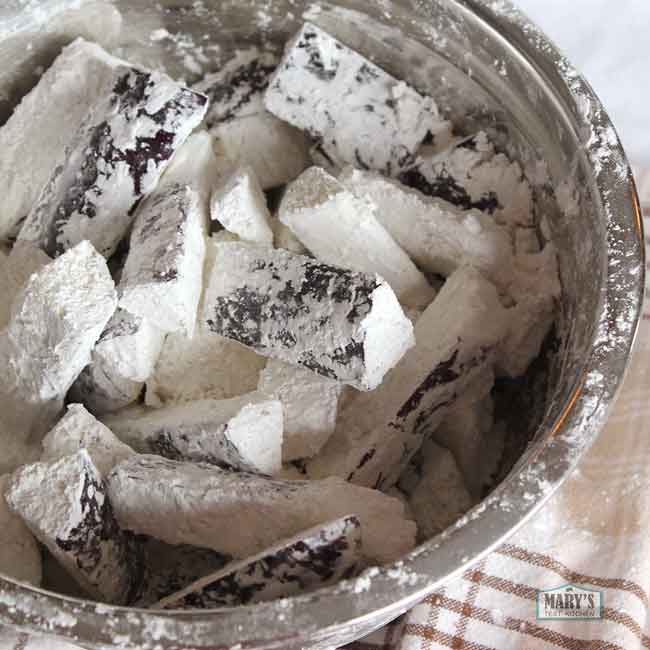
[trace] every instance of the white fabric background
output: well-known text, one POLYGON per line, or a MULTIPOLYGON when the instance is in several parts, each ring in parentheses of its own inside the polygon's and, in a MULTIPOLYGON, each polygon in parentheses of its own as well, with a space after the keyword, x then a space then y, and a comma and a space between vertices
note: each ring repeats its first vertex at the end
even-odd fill
POLYGON ((633 165, 650 167, 650 129, 647 124, 650 102, 650 0, 514 0, 556 42, 578 69, 583 72, 601 98, 619 132, 633 165))

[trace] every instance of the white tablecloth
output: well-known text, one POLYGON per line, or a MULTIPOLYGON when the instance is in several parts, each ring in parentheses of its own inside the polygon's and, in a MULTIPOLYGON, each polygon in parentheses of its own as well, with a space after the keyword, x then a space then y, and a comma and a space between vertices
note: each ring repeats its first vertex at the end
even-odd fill
POLYGON ((643 0, 517 0, 517 4, 532 17, 565 52, 573 63, 584 73, 604 103, 618 130, 630 158, 635 164, 650 167, 650 131, 647 127, 650 96, 650 1, 643 0))

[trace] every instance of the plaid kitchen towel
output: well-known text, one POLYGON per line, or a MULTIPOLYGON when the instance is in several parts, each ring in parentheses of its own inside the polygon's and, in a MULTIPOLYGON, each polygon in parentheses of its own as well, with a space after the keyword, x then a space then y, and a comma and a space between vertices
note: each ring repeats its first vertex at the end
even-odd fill
MULTIPOLYGON (((346 650, 614 650, 650 650, 650 420, 650 313, 645 314, 641 327, 639 341, 627 379, 607 427, 578 469, 543 509, 526 527, 490 556, 393 623, 365 639, 349 645, 346 650), (587 620, 539 620, 538 604, 558 609, 558 605, 577 601, 578 596, 600 616, 587 620)), ((70 644, 37 638, 0 629, 0 650, 80 650, 70 644)), ((644 204, 650 206, 650 171, 637 175, 644 204)), ((650 210, 645 223, 650 234, 650 210)))

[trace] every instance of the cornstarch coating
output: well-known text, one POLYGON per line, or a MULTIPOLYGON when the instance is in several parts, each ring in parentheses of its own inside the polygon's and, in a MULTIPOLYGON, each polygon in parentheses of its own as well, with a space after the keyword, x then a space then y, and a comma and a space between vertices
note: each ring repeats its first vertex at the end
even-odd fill
POLYGON ((280 540, 322 523, 354 512, 361 522, 363 551, 367 559, 381 563, 393 561, 414 547, 415 523, 404 519, 404 508, 401 502, 376 491, 350 484, 338 478, 316 481, 280 481, 246 473, 225 471, 211 465, 171 461, 157 456, 136 456, 117 465, 108 477, 108 492, 118 520, 123 527, 136 533, 150 535, 170 544, 191 544, 242 558, 258 553, 280 540))
POLYGON ((0 478, 0 573, 36 586, 41 585, 42 575, 42 563, 40 550, 33 535, 20 518, 9 509, 4 496, 11 477, 3 474, 0 478))
POLYGON ((205 120, 205 125, 217 140, 217 150, 228 162, 221 167, 251 166, 264 190, 282 185, 298 176, 309 164, 309 140, 303 133, 269 113, 264 107, 264 93, 268 86, 271 75, 277 67, 278 59, 273 53, 261 52, 255 47, 239 52, 217 72, 208 76, 193 88, 209 96, 210 105, 205 120))
POLYGON ((336 179, 318 167, 312 167, 290 184, 283 198, 279 211, 280 221, 286 225, 316 258, 328 264, 337 264, 357 271, 377 274, 386 280, 402 304, 414 308, 425 308, 434 298, 435 292, 424 276, 377 219, 375 207, 364 199, 357 198, 336 179))
POLYGON ((155 409, 131 408, 103 420, 120 439, 139 452, 159 455, 174 460, 185 460, 210 463, 223 468, 270 474, 280 471, 282 458, 283 420, 281 403, 259 394, 252 394, 221 401, 206 400, 155 409))
POLYGON ((359 520, 353 515, 305 531, 266 550, 254 557, 230 564, 214 574, 206 576, 158 603, 157 607, 170 609, 227 607, 254 603, 297 594, 332 584, 344 578, 352 577, 361 566, 361 528, 359 520))
POLYGON ((260 374, 258 388, 261 393, 282 403, 284 426, 282 453, 283 462, 314 457, 335 431, 339 400, 343 386, 337 382, 321 376, 309 370, 271 359, 260 374))
POLYGON ((339 166, 350 164, 363 169, 374 169, 392 176, 408 166, 421 142, 429 135, 440 135, 444 140, 450 129, 450 124, 441 119, 434 100, 422 96, 403 82, 396 79, 361 55, 353 51, 313 24, 307 22, 287 47, 284 58, 272 78, 265 96, 265 105, 271 113, 318 138, 321 152, 339 166))
POLYGON ((137 594, 142 580, 142 553, 138 543, 133 536, 120 530, 107 497, 101 475, 84 449, 53 463, 37 463, 23 467, 11 477, 5 496, 11 510, 20 515, 36 538, 46 546, 89 595, 101 601, 123 605, 130 604, 137 594))
POLYGON ((394 294, 386 282, 375 275, 359 273, 317 262, 307 257, 294 255, 282 250, 265 249, 241 243, 216 244, 217 258, 205 299, 203 317, 208 330, 237 341, 263 354, 309 368, 329 378, 353 385, 361 390, 372 390, 380 384, 385 374, 413 344, 412 325, 404 315, 394 294))
POLYGON ((84 369, 71 388, 68 398, 84 404, 94 413, 99 415, 121 409, 135 402, 142 393, 145 381, 153 374, 154 368, 164 341, 164 333, 150 322, 123 309, 118 308, 102 333, 93 351, 91 363, 84 369))
POLYGON ((35 242, 53 257, 87 239, 106 257, 111 256, 132 223, 134 209, 141 198, 153 190, 174 152, 200 122, 206 110, 207 100, 204 96, 183 88, 162 73, 134 68, 123 62, 117 62, 118 69, 111 89, 98 98, 67 149, 65 159, 52 172, 20 231, 20 239, 35 242))
POLYGON ((130 456, 135 454, 134 450, 122 442, 104 425, 100 422, 80 404, 72 404, 67 407, 67 411, 57 424, 45 437, 42 442, 43 451, 41 461, 55 461, 74 454, 83 449, 87 452, 100 475, 105 478, 115 465, 130 456))

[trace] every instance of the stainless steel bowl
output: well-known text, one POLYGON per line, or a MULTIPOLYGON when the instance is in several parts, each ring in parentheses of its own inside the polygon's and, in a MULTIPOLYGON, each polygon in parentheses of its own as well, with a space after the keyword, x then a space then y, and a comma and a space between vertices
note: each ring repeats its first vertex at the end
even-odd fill
POLYGON ((164 65, 172 74, 193 80, 206 60, 216 67, 216 53, 225 58, 234 47, 263 39, 279 45, 296 30, 306 11, 310 18, 435 98, 462 129, 486 128, 520 160, 535 183, 540 231, 557 242, 564 293, 558 324, 559 341, 519 386, 520 406, 515 412, 503 482, 461 522, 391 566, 370 570, 359 579, 299 597, 242 608, 192 613, 158 613, 105 606, 56 595, 0 578, 0 622, 24 631, 53 634, 88 648, 197 649, 241 647, 290 650, 335 647, 363 636, 401 614, 501 543, 538 510, 569 474, 598 435, 624 375, 640 314, 644 276, 644 256, 640 212, 632 176, 613 127, 592 89, 539 30, 506 0, 341 0, 310 5, 300 0, 163 0, 117 0, 113 6, 94 2, 60 15, 62 3, 78 7, 79 0, 41 2, 37 16, 21 7, 38 3, 12 0, 0 13, 0 112, 6 116, 17 99, 36 82, 38 67, 49 63, 61 45, 80 33, 99 41, 115 52, 149 65, 164 65))

